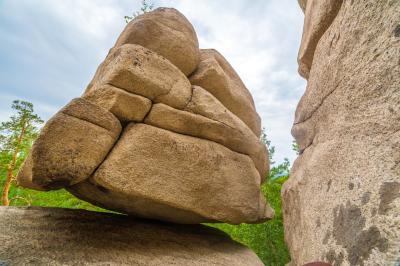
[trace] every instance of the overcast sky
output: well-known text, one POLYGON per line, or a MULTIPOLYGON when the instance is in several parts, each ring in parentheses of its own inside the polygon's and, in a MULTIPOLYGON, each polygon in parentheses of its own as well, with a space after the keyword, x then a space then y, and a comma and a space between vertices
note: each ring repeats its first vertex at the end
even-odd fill
MULTIPOLYGON (((33 103, 36 111, 43 119, 47 119, 73 98, 80 96, 87 84, 91 79, 97 67, 104 58, 125 25, 124 17, 139 9, 140 0, 0 0, 0 121, 6 120, 11 114, 10 106, 13 99, 27 100, 33 103)), ((214 48, 220 51, 235 68, 254 97, 256 106, 268 135, 276 149, 275 161, 281 162, 285 156, 292 161, 297 157, 291 150, 292 137, 290 131, 294 116, 295 107, 307 84, 297 73, 296 58, 302 32, 303 14, 296 0, 233 0, 229 1, 213 0, 159 0, 154 2, 157 7, 161 6, 174 7, 181 11, 192 23, 197 32, 201 48, 214 48)))

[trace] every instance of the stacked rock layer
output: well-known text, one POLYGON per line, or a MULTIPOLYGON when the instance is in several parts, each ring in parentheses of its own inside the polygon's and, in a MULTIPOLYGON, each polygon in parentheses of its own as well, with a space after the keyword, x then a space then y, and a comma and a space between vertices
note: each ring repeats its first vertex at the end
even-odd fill
POLYGON ((308 78, 307 88, 297 108, 292 132, 302 152, 295 162, 288 181, 284 185, 282 192, 284 206, 285 238, 290 250, 293 265, 301 265, 307 262, 320 260, 327 261, 334 265, 399 265, 400 253, 400 111, 400 0, 375 1, 299 0, 305 11, 303 38, 299 53, 299 73, 308 78))
POLYGON ((267 149, 259 140, 261 129, 260 121, 251 95, 235 71, 223 56, 215 50, 200 50, 194 28, 185 17, 174 9, 161 8, 139 16, 128 24, 105 59, 100 65, 82 97, 73 100, 48 121, 34 145, 30 154, 18 176, 19 183, 25 187, 43 190, 65 188, 78 197, 104 208, 142 217, 182 223, 198 223, 203 222, 254 223, 263 221, 273 216, 273 212, 259 189, 269 170, 267 149))

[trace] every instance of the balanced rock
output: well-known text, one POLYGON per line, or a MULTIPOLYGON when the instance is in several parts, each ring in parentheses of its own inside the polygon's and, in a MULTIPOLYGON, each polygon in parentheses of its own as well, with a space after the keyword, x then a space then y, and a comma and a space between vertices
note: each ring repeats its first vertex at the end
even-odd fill
POLYGON ((0 207, 0 240, 2 247, 0 251, 0 265, 141 265, 145 266, 174 265, 190 265, 199 266, 210 265, 233 266, 259 266, 263 265, 259 258, 248 248, 232 240, 225 234, 215 229, 201 225, 178 225, 135 219, 122 215, 107 213, 100 213, 78 210, 68 210, 64 209, 31 207, 27 208, 7 207, 0 207))
POLYGON ((78 197, 104 208, 135 216, 180 223, 225 222, 234 224, 262 222, 273 217, 274 213, 261 192, 261 185, 269 171, 268 153, 264 144, 259 141, 260 120, 255 110, 253 99, 235 71, 221 55, 213 50, 203 50, 200 65, 195 62, 190 68, 196 69, 190 79, 186 75, 180 62, 194 62, 191 57, 196 53, 176 53, 185 58, 174 62, 175 54, 168 54, 187 45, 198 52, 197 39, 191 25, 178 11, 170 9, 160 9, 138 17, 129 23, 117 42, 97 70, 81 99, 76 99, 48 122, 17 177, 22 186, 37 189, 52 189, 65 188, 78 197), (184 43, 187 39, 196 40, 196 45, 184 43), (214 67, 219 72, 215 75, 206 73, 213 73, 214 67), (183 38, 174 39, 175 33, 183 38), (206 86, 195 86, 190 82, 206 86), (210 59, 213 64, 208 68, 210 59), (76 108, 78 102, 82 108, 76 108))
MULTIPOLYGON (((288 181, 284 185, 282 192, 284 211, 285 236, 294 266, 313 261, 324 261, 336 265, 398 265, 400 256, 399 246, 400 240, 400 100, 400 19, 400 1, 394 0, 381 1, 367 0, 365 1, 344 1, 330 25, 325 25, 326 31, 321 35, 305 35, 319 39, 311 41, 303 38, 306 43, 316 43, 310 74, 306 90, 296 110, 295 122, 292 132, 301 148, 301 153, 295 162, 288 181)), ((316 6, 307 4, 305 20, 311 23, 304 26, 304 31, 321 26, 320 21, 307 17, 311 14, 331 14, 331 8, 327 6, 328 10, 307 10, 311 8, 320 8, 331 1, 313 1, 321 4, 316 6)))

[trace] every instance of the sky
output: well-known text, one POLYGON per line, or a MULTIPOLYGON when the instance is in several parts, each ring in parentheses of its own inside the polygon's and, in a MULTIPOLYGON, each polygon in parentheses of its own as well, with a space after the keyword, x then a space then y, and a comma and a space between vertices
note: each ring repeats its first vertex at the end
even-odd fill
MULTIPOLYGON (((11 104, 15 98, 32 102, 37 113, 46 120, 72 99, 80 96, 126 24, 123 17, 139 10, 140 0, 0 0, 0 121, 6 121, 12 113, 11 104)), ((290 131, 293 122, 296 105, 305 89, 306 83, 298 74, 296 59, 302 32, 303 14, 296 0, 233 0, 229 1, 213 0, 154 0, 155 7, 174 7, 184 14, 192 23, 198 35, 200 48, 214 48, 224 55, 238 73, 252 94, 267 134, 276 150, 274 161, 281 162, 286 156, 292 163, 297 156, 291 149, 292 138, 290 131)))

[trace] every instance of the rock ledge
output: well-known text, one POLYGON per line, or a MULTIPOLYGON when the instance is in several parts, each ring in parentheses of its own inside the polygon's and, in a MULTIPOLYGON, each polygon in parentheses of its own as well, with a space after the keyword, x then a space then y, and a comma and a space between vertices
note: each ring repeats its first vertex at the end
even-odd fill
POLYGON ((247 248, 233 241, 225 234, 215 229, 200 225, 180 225, 137 219, 123 215, 66 209, 33 207, 0 207, 0 242, 3 246, 0 250, 0 264, 15 265, 157 265, 263 265, 257 256, 247 248))

